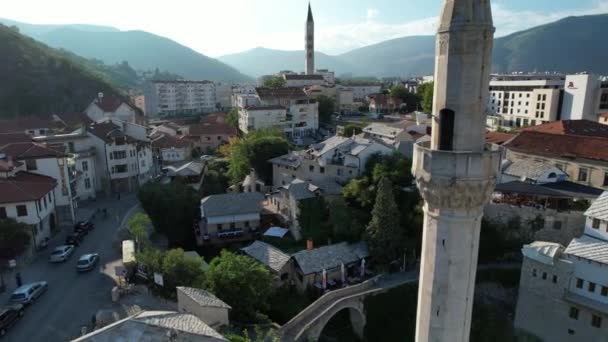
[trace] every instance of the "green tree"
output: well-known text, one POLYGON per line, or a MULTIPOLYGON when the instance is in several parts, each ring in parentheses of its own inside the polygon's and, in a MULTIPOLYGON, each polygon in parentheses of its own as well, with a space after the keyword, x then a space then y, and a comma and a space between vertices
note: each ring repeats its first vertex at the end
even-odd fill
POLYGON ((320 95, 320 96, 315 97, 319 104, 319 119, 321 123, 330 123, 332 114, 335 110, 335 100, 329 97, 324 95, 320 95))
POLYGON ((147 245, 148 241, 148 234, 147 227, 152 223, 148 215, 141 213, 137 213, 128 221, 127 226, 129 227, 129 231, 135 238, 136 243, 138 249, 141 249, 147 245))
POLYGON ((237 108, 233 108, 228 112, 226 122, 229 126, 233 127, 238 128, 238 125, 239 113, 237 108))
POLYGON ((31 228, 26 224, 18 222, 13 219, 8 218, 0 220, 0 259, 9 260, 21 255, 27 248, 31 242, 31 238, 30 234, 31 228))
POLYGON ((299 208, 298 222, 302 231, 304 238, 311 239, 316 242, 325 242, 331 236, 331 230, 327 229, 326 222, 327 205, 323 197, 315 197, 306 199, 299 201, 299 208))
POLYGON ((341 135, 346 137, 350 137, 353 135, 357 135, 361 133, 362 132, 362 128, 360 125, 354 124, 347 124, 344 128, 344 133, 341 135))
POLYGON ((402 85, 401 84, 397 84, 397 85, 392 86, 389 91, 390 95, 394 98, 405 99, 408 93, 409 93, 407 89, 402 85))
POLYGON ((404 236, 399 224, 399 211, 397 207, 393 193, 393 186, 390 180, 386 176, 380 180, 376 199, 372 213, 372 218, 366 230, 366 239, 372 256, 379 265, 387 266, 389 263, 398 258, 402 250, 404 236))
POLYGON ((264 332, 260 326, 256 325, 254 328, 253 336, 252 337, 248 330, 243 330, 243 335, 227 334, 224 336, 231 342, 279 342, 280 340, 276 333, 275 329, 269 329, 264 332))
POLYGON ((234 183, 241 181, 250 172, 251 168, 254 168, 259 178, 268 183, 272 181, 272 164, 268 160, 288 153, 290 144, 285 138, 282 133, 277 130, 272 129, 253 132, 243 139, 231 141, 229 152, 224 149, 224 153, 229 155, 229 164, 228 175, 234 183))
POLYGON ((194 189, 187 185, 177 182, 173 182, 169 184, 161 184, 156 182, 152 182, 142 186, 138 193, 138 198, 144 210, 148 215, 152 222, 155 231, 166 236, 171 247, 194 247, 194 235, 193 222, 198 222, 200 215, 199 203, 201 198, 194 189))
POLYGON ((433 107, 432 109, 433 104, 434 86, 434 82, 430 82, 428 83, 424 83, 419 85, 417 89, 417 93, 421 98, 421 106, 423 111, 427 113, 432 113, 433 107))
POLYGON ((329 209, 329 219, 333 228, 333 236, 336 241, 345 241, 354 242, 359 241, 365 228, 359 219, 361 213, 356 212, 356 209, 349 207, 344 199, 341 197, 334 200, 330 201, 328 205, 329 209))
POLYGON ((264 80, 263 85, 264 87, 273 88, 280 88, 284 87, 286 83, 285 79, 281 76, 271 76, 264 80))
POLYGON ((205 287, 232 307, 231 316, 235 319, 243 322, 254 321, 259 313, 266 311, 268 307, 269 298, 272 293, 272 276, 264 266, 253 259, 246 256, 238 255, 223 249, 219 257, 214 258, 205 273, 205 287))

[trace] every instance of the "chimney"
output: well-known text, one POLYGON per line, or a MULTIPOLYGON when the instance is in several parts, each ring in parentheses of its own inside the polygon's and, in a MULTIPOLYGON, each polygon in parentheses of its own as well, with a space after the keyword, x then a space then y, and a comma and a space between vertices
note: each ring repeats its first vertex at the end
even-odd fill
POLYGON ((103 92, 98 92, 97 100, 99 104, 102 100, 104 95, 103 92))
POLYGON ((306 246, 309 251, 314 249, 313 239, 312 241, 312 239, 308 239, 306 242, 306 246))

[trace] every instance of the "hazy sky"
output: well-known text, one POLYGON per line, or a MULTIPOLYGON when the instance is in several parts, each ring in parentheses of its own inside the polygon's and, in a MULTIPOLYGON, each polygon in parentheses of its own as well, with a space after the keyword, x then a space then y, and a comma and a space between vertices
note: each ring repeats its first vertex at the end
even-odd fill
MULTIPOLYGON (((200 52, 213 57, 242 51, 261 46, 274 49, 295 50, 303 48, 304 24, 308 0, 105 0, 101 1, 79 0, 25 0, 13 1, 3 0, 1 17, 29 23, 42 24, 58 24, 81 23, 113 26, 122 30, 143 30, 173 39, 200 52)), ((312 0, 316 29, 316 46, 318 50, 331 54, 337 54, 362 46, 393 38, 411 35, 433 34, 442 0, 312 0)), ((501 36, 517 31, 572 15, 608 13, 608 0, 492 0, 497 36, 501 36)))

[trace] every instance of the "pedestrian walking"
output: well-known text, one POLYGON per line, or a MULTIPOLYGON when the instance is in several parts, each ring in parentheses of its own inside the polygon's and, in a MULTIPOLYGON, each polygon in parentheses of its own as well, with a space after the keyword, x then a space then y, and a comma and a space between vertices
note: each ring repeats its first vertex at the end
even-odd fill
POLYGON ((17 287, 21 287, 22 285, 22 278, 20 272, 17 272, 16 275, 16 281, 17 287))

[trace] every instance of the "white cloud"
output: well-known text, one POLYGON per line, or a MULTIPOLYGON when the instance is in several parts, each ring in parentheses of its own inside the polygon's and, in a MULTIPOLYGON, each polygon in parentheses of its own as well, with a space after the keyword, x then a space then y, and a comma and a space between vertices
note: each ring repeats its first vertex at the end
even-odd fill
POLYGON ((378 17, 379 13, 380 12, 376 9, 372 8, 368 9, 367 10, 367 20, 368 22, 373 21, 378 17))

